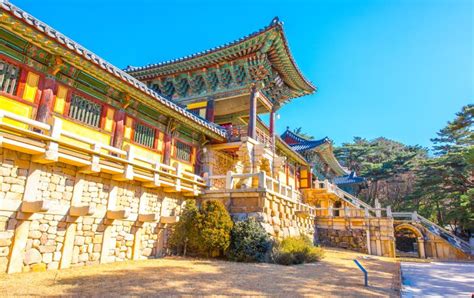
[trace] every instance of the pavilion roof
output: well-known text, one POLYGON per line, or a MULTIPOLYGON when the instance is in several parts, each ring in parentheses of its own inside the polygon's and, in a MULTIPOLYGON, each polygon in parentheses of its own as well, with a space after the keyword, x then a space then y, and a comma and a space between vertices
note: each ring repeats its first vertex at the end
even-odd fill
POLYGON ((332 141, 328 137, 318 140, 314 140, 304 137, 293 132, 287 127, 286 131, 280 137, 287 142, 292 149, 297 152, 304 155, 304 153, 312 150, 317 152, 325 161, 336 174, 341 176, 349 174, 348 170, 342 166, 334 155, 332 141))
POLYGON ((271 65, 278 73, 286 85, 292 89, 293 97, 301 96, 313 93, 317 88, 305 78, 299 69, 292 55, 286 38, 283 29, 283 24, 276 16, 269 25, 253 33, 223 45, 177 59, 162 62, 138 67, 133 66, 129 66, 124 70, 137 78, 141 80, 157 77, 164 77, 217 65, 254 54, 267 53, 271 65))
POLYGON ((366 178, 357 176, 355 172, 353 170, 350 174, 337 177, 334 178, 333 181, 336 185, 340 185, 357 184, 366 182, 366 178))
POLYGON ((136 94, 153 99, 156 102, 161 105, 161 109, 166 110, 169 115, 180 118, 186 119, 186 122, 194 124, 201 131, 210 136, 220 138, 225 137, 225 130, 218 125, 195 115, 186 109, 167 99, 156 92, 150 89, 143 83, 133 77, 95 54, 76 42, 67 37, 58 31, 9 2, 4 0, 0 0, 0 12, 6 12, 16 19, 24 23, 32 29, 52 40, 62 48, 61 51, 65 53, 65 57, 72 61, 74 60, 71 56, 78 56, 97 67, 99 72, 101 70, 118 79, 125 85, 133 88, 136 94))

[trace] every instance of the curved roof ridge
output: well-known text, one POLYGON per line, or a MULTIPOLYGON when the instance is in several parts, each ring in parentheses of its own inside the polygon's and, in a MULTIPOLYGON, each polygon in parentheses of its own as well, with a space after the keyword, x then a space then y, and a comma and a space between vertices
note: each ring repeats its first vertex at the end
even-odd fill
POLYGON ((274 27, 282 26, 283 24, 276 15, 272 20, 270 24, 258 30, 239 38, 229 42, 222 44, 218 46, 211 47, 210 49, 204 50, 188 55, 182 57, 164 61, 156 63, 152 63, 142 66, 127 66, 124 70, 125 72, 129 72, 145 70, 174 63, 182 62, 196 58, 208 54, 217 50, 221 50, 230 47, 239 43, 247 39, 251 38, 260 34, 274 27))
POLYGON ((157 100, 162 104, 172 109, 204 127, 221 136, 225 136, 225 130, 216 124, 195 115, 188 110, 167 99, 148 87, 146 85, 99 56, 78 43, 74 41, 50 26, 6 0, 0 0, 0 8, 50 38, 56 41, 72 52, 81 56, 85 59, 118 78, 124 82, 129 84, 141 91, 157 100))
POLYGON ((331 142, 331 141, 327 136, 321 139, 317 140, 304 137, 292 131, 287 127, 286 131, 281 135, 281 139, 282 138, 288 137, 299 143, 292 145, 299 145, 303 143, 306 144, 313 144, 318 143, 323 144, 321 143, 331 142))

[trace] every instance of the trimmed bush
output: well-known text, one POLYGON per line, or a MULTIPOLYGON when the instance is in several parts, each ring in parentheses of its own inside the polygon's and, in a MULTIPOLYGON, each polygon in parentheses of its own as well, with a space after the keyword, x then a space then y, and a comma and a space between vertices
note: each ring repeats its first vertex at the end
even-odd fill
POLYGON ((279 243, 276 247, 274 254, 274 259, 276 263, 283 265, 291 265, 314 262, 319 261, 323 256, 323 252, 322 248, 314 246, 309 238, 304 236, 297 237, 290 237, 286 238, 279 243))
POLYGON ((199 235, 198 230, 196 224, 197 224, 199 211, 196 205, 194 200, 187 200, 183 209, 180 219, 176 224, 169 240, 169 244, 171 249, 177 254, 182 255, 186 255, 188 252, 192 255, 198 255, 199 249, 199 235))
POLYGON ((268 256, 272 246, 271 239, 261 225, 253 218, 245 219, 247 220, 236 222, 231 232, 231 243, 229 248, 228 257, 231 260, 241 262, 265 262, 268 256))
POLYGON ((198 227, 200 241, 199 242, 200 247, 207 257, 214 257, 223 255, 230 245, 230 233, 233 226, 233 222, 223 203, 219 201, 206 201, 202 206, 201 211, 198 216, 198 222, 197 229, 198 227))

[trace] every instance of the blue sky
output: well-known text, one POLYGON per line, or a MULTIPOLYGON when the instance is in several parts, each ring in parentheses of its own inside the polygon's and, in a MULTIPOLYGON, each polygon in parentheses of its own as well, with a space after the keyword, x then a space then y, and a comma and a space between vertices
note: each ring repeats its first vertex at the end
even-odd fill
POLYGON ((328 136, 338 144, 351 141, 354 136, 369 138, 383 136, 409 144, 431 145, 429 139, 466 104, 474 102, 474 73, 473 0, 373 0, 251 1, 87 1, 13 0, 12 2, 122 69, 128 65, 142 65, 180 57, 234 40, 259 29, 268 24, 274 16, 280 16, 293 54, 303 74, 319 88, 316 94, 295 100, 281 109, 277 127, 280 133, 287 127, 303 127, 303 131, 319 138, 328 136))

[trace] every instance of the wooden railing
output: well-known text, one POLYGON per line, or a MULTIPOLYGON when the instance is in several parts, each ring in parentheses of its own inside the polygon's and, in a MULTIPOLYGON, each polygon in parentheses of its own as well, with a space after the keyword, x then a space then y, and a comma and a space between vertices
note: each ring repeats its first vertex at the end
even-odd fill
POLYGON ((159 187, 169 187, 172 191, 185 192, 198 196, 206 185, 203 177, 184 171, 179 163, 175 167, 151 160, 137 154, 131 145, 124 150, 92 140, 86 137, 62 129, 62 120, 54 117, 52 125, 37 121, 5 111, 0 110, 0 146, 33 155, 32 162, 47 163, 59 161, 77 166, 80 172, 87 173, 94 173, 103 172, 111 174, 113 179, 118 181, 133 180, 143 182, 143 186, 152 188, 159 187))

